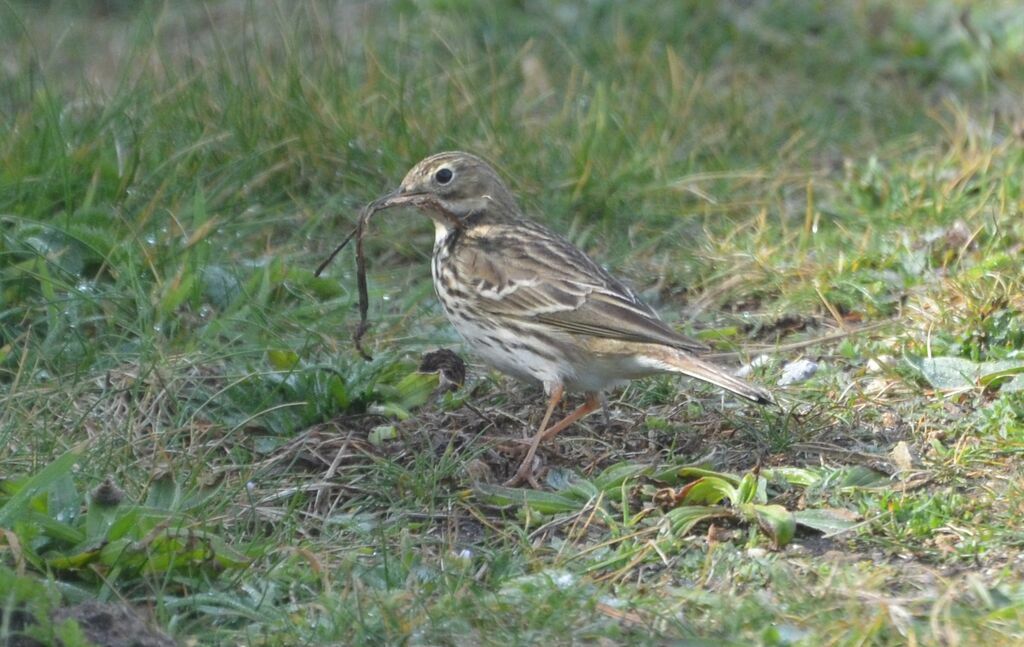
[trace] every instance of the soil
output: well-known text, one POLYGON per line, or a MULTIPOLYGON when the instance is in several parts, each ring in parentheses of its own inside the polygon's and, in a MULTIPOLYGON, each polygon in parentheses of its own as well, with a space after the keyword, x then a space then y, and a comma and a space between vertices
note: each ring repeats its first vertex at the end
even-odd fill
MULTIPOLYGON (((88 640, 99 647, 174 647, 178 644, 167 635, 150 627, 132 608, 126 605, 91 601, 58 608, 51 614, 50 620, 53 624, 58 625, 70 619, 76 622, 88 640)), ((37 621, 29 613, 19 611, 14 613, 11 629, 16 633, 8 639, 7 647, 46 647, 45 643, 23 634, 24 629, 37 621)))

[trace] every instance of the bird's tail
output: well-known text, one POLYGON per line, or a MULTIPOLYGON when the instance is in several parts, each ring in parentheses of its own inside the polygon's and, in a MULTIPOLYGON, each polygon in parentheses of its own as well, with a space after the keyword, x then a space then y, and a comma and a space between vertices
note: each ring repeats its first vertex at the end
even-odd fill
POLYGON ((774 402, 770 392, 762 387, 751 384, 730 374, 721 368, 680 351, 666 348, 667 352, 660 354, 657 360, 663 370, 679 373, 707 382, 758 404, 769 404, 774 402))

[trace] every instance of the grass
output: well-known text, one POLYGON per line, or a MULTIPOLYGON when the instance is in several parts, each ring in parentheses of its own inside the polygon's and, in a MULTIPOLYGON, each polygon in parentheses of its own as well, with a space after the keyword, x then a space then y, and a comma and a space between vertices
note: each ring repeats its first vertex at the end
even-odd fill
MULTIPOLYGON (((685 642, 743 644, 960 644, 1017 642, 1024 636, 1019 455, 1024 447, 1024 284, 1024 111, 1024 22, 1013 2, 928 2, 526 3, 154 3, 0 3, 0 584, 0 634, 10 641, 24 618, 87 599, 127 603, 175 638, 204 644, 685 642), (361 360, 348 341, 357 318, 353 252, 345 251, 322 279, 311 272, 353 224, 359 206, 394 186, 412 164, 430 152, 469 149, 494 161, 530 209, 632 283, 667 319, 747 361, 766 351, 752 379, 774 385, 788 361, 811 358, 820 368, 807 381, 779 389, 783 410, 755 410, 675 379, 646 379, 612 395, 611 419, 589 418, 545 452, 551 471, 545 492, 505 491, 492 485, 515 463, 506 443, 539 419, 540 395, 472 363, 468 384, 451 394, 434 395, 436 378, 415 372, 421 353, 441 345, 459 349, 434 300, 427 270, 433 232, 426 219, 396 212, 374 222, 369 239, 373 362, 361 360)), ((26 631, 80 645, 75 627, 44 625, 26 631)))

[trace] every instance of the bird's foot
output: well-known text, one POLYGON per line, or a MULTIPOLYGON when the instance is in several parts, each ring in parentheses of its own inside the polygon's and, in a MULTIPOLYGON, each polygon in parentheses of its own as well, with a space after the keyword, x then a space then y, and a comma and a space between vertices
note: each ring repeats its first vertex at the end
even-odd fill
POLYGON ((534 489, 541 489, 534 470, 533 459, 532 455, 526 458, 520 465, 515 474, 503 484, 506 487, 517 487, 525 483, 534 489))

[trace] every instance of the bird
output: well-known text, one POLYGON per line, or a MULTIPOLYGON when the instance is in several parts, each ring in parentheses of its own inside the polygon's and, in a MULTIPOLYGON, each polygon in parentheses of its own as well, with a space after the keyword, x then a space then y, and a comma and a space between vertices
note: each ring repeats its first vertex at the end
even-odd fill
POLYGON ((661 373, 675 373, 702 380, 752 402, 766 404, 774 402, 770 391, 734 376, 722 368, 697 357, 709 347, 676 331, 634 292, 566 238, 526 215, 513 193, 490 164, 477 155, 457 150, 431 155, 413 166, 396 189, 376 200, 377 210, 408 206, 430 217, 436 229, 431 264, 434 289, 447 318, 471 350, 494 368, 521 381, 541 385, 547 397, 547 407, 522 462, 507 486, 525 484, 538 488, 533 463, 539 446, 605 404, 604 392, 633 380, 661 373), (584 392, 585 402, 558 422, 552 423, 552 414, 567 392, 584 392))

